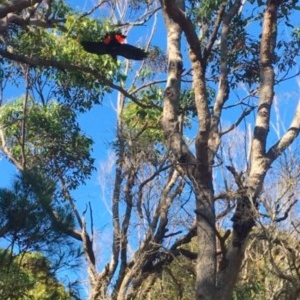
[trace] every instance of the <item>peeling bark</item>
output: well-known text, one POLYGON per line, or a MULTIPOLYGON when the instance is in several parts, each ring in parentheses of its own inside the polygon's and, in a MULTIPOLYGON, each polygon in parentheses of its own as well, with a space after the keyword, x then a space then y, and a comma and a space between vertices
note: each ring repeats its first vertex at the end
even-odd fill
MULTIPOLYGON (((226 3, 221 4, 213 33, 206 48, 202 50, 193 25, 184 12, 184 1, 162 1, 168 33, 168 43, 173 46, 168 48, 169 60, 176 59, 180 50, 179 36, 182 30, 186 36, 190 49, 190 60, 192 64, 193 78, 193 86, 195 97, 195 103, 199 125, 195 143, 196 149, 196 156, 190 153, 183 141, 179 131, 176 127, 178 101, 180 89, 179 78, 176 73, 169 69, 164 105, 163 128, 171 149, 187 176, 193 184, 196 200, 196 211, 198 246, 197 278, 196 285, 196 300, 223 299, 230 299, 237 279, 242 262, 247 238, 254 225, 257 212, 258 198, 267 172, 274 159, 295 139, 299 132, 299 108, 288 132, 266 154, 266 142, 269 130, 270 112, 274 95, 274 79, 273 60, 276 41, 277 11, 281 1, 269 1, 264 16, 260 52, 260 76, 259 103, 252 146, 251 164, 248 176, 239 185, 239 189, 236 195, 237 206, 233 219, 233 229, 231 241, 227 248, 223 245, 219 268, 217 264, 216 239, 222 240, 215 227, 214 196, 212 169, 214 159, 220 143, 219 125, 223 107, 229 95, 228 78, 228 60, 227 39, 233 17, 238 13, 241 6, 241 1, 236 1, 225 11, 226 3), (217 95, 212 111, 208 107, 205 73, 206 62, 216 38, 216 32, 222 23, 220 51, 220 68, 219 87, 217 95), (184 161, 189 167, 183 165, 184 161), (177 30, 177 35, 173 32, 177 30)), ((244 111, 241 118, 245 117, 253 108, 248 111, 244 111)))
POLYGON ((257 198, 261 191, 265 176, 270 166, 270 161, 266 156, 265 149, 269 129, 270 111, 274 95, 274 80, 273 59, 275 48, 277 20, 277 11, 280 1, 270 1, 268 6, 265 11, 261 42, 260 59, 260 71, 261 83, 260 88, 258 113, 255 126, 251 152, 251 157, 250 168, 248 176, 243 183, 243 187, 240 191, 240 196, 237 200, 237 205, 235 213, 232 219, 233 223, 233 228, 232 239, 225 255, 224 255, 222 264, 224 267, 221 271, 218 277, 218 284, 219 294, 218 299, 230 299, 243 260, 247 237, 255 224, 255 219, 258 205, 257 198))
MULTIPOLYGON (((208 143, 211 123, 206 91, 205 80, 205 68, 201 58, 201 53, 200 44, 194 31, 192 23, 183 15, 184 1, 178 1, 177 5, 172 1, 164 1, 165 8, 166 12, 173 22, 166 22, 168 32, 176 29, 179 35, 183 29, 190 44, 190 58, 192 63, 193 77, 193 85, 195 97, 195 103, 199 121, 199 128, 196 140, 196 158, 186 148, 178 131, 172 135, 170 130, 171 124, 166 122, 163 117, 165 135, 169 137, 170 147, 189 178, 192 182, 195 190, 198 245, 197 277, 196 288, 197 299, 206 299, 208 295, 212 294, 215 286, 216 272, 216 248, 215 225, 215 217, 212 180, 212 158, 208 143), (174 138, 176 143, 172 142, 174 138)), ((174 48, 168 48, 169 60, 176 52, 180 51, 180 44, 176 43, 174 48)), ((164 110, 169 107, 170 100, 165 97, 164 106, 164 110)), ((176 119, 176 115, 172 114, 172 119, 176 119)), ((177 91, 177 98, 178 100, 180 91, 177 91)), ((172 41, 169 37, 168 41, 171 45, 172 41)), ((171 78, 172 74, 168 73, 168 78, 171 78)), ((168 84, 173 83, 169 79, 168 84)), ((166 90, 170 87, 167 85, 166 90)))

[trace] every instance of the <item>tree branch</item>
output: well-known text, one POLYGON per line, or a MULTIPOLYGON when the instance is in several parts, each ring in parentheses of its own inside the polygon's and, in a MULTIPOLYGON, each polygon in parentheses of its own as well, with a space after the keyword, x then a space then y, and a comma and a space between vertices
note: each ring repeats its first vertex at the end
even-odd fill
POLYGON ((252 145, 252 152, 253 160, 261 158, 265 156, 266 139, 269 131, 270 113, 274 95, 274 83, 275 85, 273 63, 274 59, 277 31, 277 12, 280 1, 276 0, 270 0, 268 6, 264 14, 264 18, 260 52, 260 80, 261 82, 259 90, 259 101, 258 112, 254 132, 254 137, 252 145))
POLYGON ((1 128, 0 131, 0 150, 4 152, 8 159, 16 166, 18 170, 22 171, 24 170, 22 164, 19 163, 13 156, 9 148, 7 147, 6 142, 5 134, 3 130, 1 128))
POLYGON ((185 34, 188 43, 191 49, 195 56, 195 60, 202 61, 200 42, 194 28, 194 25, 188 17, 187 19, 186 14, 185 15, 183 8, 178 7, 177 1, 171 0, 166 0, 162 2, 164 2, 166 13, 178 24, 185 34))
POLYGON ((201 160, 205 160, 205 156, 203 156, 201 149, 207 149, 207 143, 210 125, 210 114, 206 94, 205 78, 204 80, 205 72, 205 63, 202 59, 200 43, 194 28, 194 25, 189 18, 187 18, 182 8, 178 7, 176 1, 164 0, 165 7, 166 13, 178 24, 180 29, 184 32, 190 48, 190 59, 192 63, 193 77, 193 82, 195 98, 195 102, 200 126, 197 137, 197 157, 201 160))
POLYGON ((277 143, 276 143, 271 147, 267 153, 267 156, 272 163, 277 157, 281 155, 286 148, 289 147, 299 134, 300 130, 300 102, 299 100, 298 104, 294 117, 291 124, 289 128, 277 143))
POLYGON ((211 53, 212 48, 217 38, 217 35, 220 27, 227 3, 228 2, 222 2, 220 6, 212 33, 209 41, 204 50, 204 56, 203 54, 204 61, 206 61, 211 53))
POLYGON ((196 223, 189 229, 188 233, 176 240, 175 243, 171 246, 170 250, 171 252, 178 248, 178 247, 188 243, 190 243, 191 239, 197 235, 197 228, 196 223))
POLYGON ((229 34, 231 21, 238 12, 241 6, 241 1, 237 0, 232 6, 227 13, 224 13, 223 18, 223 24, 221 33, 220 56, 220 66, 219 87, 213 109, 213 113, 211 123, 211 133, 213 134, 216 141, 213 146, 214 146, 214 151, 216 151, 219 144, 219 137, 217 137, 218 127, 220 120, 222 109, 229 96, 228 79, 228 36, 229 34))
POLYGON ((12 12, 19 11, 29 7, 31 7, 42 2, 44 0, 15 0, 13 1, 8 1, 8 2, 4 4, 0 4, 0 18, 2 18, 6 16, 8 14, 12 12))
POLYGON ((167 25, 168 37, 168 76, 166 88, 164 96, 164 102, 162 124, 165 136, 169 144, 170 149, 174 154, 176 160, 180 163, 187 173, 192 173, 196 163, 194 155, 189 149, 182 137, 179 116, 178 109, 179 111, 179 104, 181 84, 181 78, 183 66, 182 57, 180 52, 181 44, 181 36, 182 30, 179 24, 173 18, 172 14, 169 14, 169 10, 178 10, 177 2, 181 5, 183 1, 163 1, 163 11, 166 27, 167 25))
POLYGON ((245 109, 235 123, 230 126, 226 129, 220 133, 220 136, 224 135, 236 128, 246 116, 248 116, 255 108, 256 107, 251 107, 246 109, 245 109))
MULTIPOLYGON (((54 26, 58 26, 59 23, 61 23, 65 22, 65 19, 52 19, 54 20, 48 19, 50 20, 34 19, 29 17, 25 18, 16 14, 13 13, 9 13, 5 18, 1 19, 0 20, 0 32, 4 32, 7 29, 8 25, 12 23, 16 25, 24 27, 27 26, 34 26, 44 28, 53 28, 54 26)), ((61 25, 60 28, 63 32, 64 31, 66 30, 61 25)))
POLYGON ((143 108, 152 108, 152 106, 145 105, 139 101, 136 97, 134 97, 132 93, 127 92, 127 90, 115 84, 97 71, 88 67, 76 65, 64 62, 51 59, 48 59, 33 57, 24 56, 19 54, 9 52, 0 48, 0 56, 10 60, 34 66, 51 67, 56 68, 61 70, 65 70, 73 72, 84 72, 92 75, 102 83, 102 84, 107 86, 118 91, 138 105, 143 108))

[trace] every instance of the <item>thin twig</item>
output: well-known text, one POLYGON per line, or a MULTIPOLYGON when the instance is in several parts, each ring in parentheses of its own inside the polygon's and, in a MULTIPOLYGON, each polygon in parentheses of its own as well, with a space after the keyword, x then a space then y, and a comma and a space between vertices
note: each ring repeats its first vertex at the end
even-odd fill
POLYGON ((253 107, 245 109, 236 122, 233 124, 228 128, 219 134, 221 135, 221 136, 226 134, 228 133, 237 127, 247 115, 249 115, 255 108, 256 107, 253 107))

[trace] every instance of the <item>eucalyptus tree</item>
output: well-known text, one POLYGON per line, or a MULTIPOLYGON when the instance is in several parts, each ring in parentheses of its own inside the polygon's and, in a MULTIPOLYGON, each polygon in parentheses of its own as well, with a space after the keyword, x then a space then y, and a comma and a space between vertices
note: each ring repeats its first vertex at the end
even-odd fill
MULTIPOLYGON (((275 161, 295 140, 299 132, 300 120, 299 104, 294 109, 290 127, 279 136, 272 135, 271 112, 274 102, 280 95, 275 86, 283 87, 299 73, 295 66, 299 52, 299 31, 294 23, 297 6, 295 1, 190 1, 186 0, 166 1, 101 1, 92 8, 79 12, 62 1, 6 1, 0 5, 1 56, 2 60, 1 86, 4 93, 6 87, 15 84, 24 88, 18 100, 10 104, 2 93, 0 117, 0 150, 21 171, 33 171, 56 184, 52 191, 52 201, 63 206, 67 203, 66 212, 72 215, 67 224, 57 212, 57 206, 49 204, 47 212, 51 222, 65 234, 81 245, 86 262, 90 286, 89 299, 145 299, 164 267, 180 255, 196 260, 196 299, 231 299, 241 266, 248 237, 258 218, 265 177, 275 161), (72 193, 93 174, 92 139, 83 133, 77 120, 78 115, 92 109, 103 100, 105 94, 115 91, 118 121, 115 140, 112 144, 115 158, 113 169, 109 163, 100 176, 107 179, 109 167, 114 171, 114 178, 109 190, 106 182, 102 182, 103 198, 109 199, 111 257, 104 263, 95 248, 95 229, 104 227, 91 217, 88 229, 87 210, 92 216, 93 206, 81 213, 72 193), (120 30, 130 38, 139 32, 149 57, 140 62, 122 61, 98 51, 98 55, 85 52, 81 45, 83 40, 103 46, 106 34, 120 30), (244 139, 238 155, 231 150, 229 137, 233 132, 244 139), (197 236, 197 253, 187 250, 183 245, 189 242, 197 236), (157 34, 167 45, 165 50, 155 44, 157 34), (225 116, 232 110, 231 123, 226 129, 225 116), (222 216, 226 221, 226 228, 219 225, 222 216), (238 127, 249 122, 244 133, 238 127), (162 19, 166 27, 162 31, 162 19), (148 37, 145 41, 145 27, 148 37)), ((290 103, 298 101, 297 96, 290 95, 290 103)), ((97 247, 108 249, 100 239, 97 247)))
POLYGON ((282 83, 285 77, 285 73, 291 71, 293 76, 292 68, 299 53, 299 45, 296 27, 289 38, 294 39, 292 43, 278 39, 278 33, 285 20, 290 25, 289 18, 296 8, 295 1, 271 1, 266 2, 254 1, 245 2, 239 1, 224 2, 220 1, 161 1, 168 35, 168 81, 165 90, 162 125, 170 148, 177 162, 192 185, 195 194, 198 248, 196 287, 196 299, 230 299, 243 259, 247 238, 255 223, 265 176, 273 163, 298 136, 300 123, 299 104, 295 110, 290 127, 272 144, 268 143, 268 136, 270 132, 271 110, 274 101, 276 84, 282 83), (236 181, 236 191, 224 191, 223 198, 236 202, 230 233, 230 238, 227 242, 229 232, 223 237, 217 229, 214 171, 223 134, 236 127, 254 108, 256 112, 253 131, 249 143, 250 151, 249 160, 244 162, 244 169, 241 174, 232 164, 229 169, 236 181), (195 152, 190 149, 183 137, 178 118, 178 112, 180 105, 180 89, 182 80, 183 66, 181 47, 181 37, 183 33, 188 43, 194 94, 194 102, 198 123, 195 139, 195 152), (245 108, 228 130, 222 130, 221 117, 226 105, 232 105, 240 100, 234 98, 234 92, 239 88, 239 84, 245 84, 248 91, 249 102, 240 104, 245 108), (214 77, 218 85, 214 88, 215 96, 211 104, 208 99, 209 75, 214 77), (260 20, 254 32, 249 33, 246 26, 256 19, 260 20), (257 10, 255 15, 243 13, 247 8, 257 10), (292 48, 295 50, 291 56, 285 56, 292 48), (185 10, 186 4, 190 4, 192 10, 185 10), (217 242, 219 242, 221 251, 218 253, 217 242))

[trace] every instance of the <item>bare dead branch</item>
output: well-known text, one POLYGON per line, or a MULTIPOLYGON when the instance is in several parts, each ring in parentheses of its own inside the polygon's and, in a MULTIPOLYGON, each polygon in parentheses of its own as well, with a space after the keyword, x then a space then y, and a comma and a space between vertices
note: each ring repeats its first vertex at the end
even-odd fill
POLYGON ((91 239, 93 239, 94 233, 94 225, 93 216, 93 212, 92 207, 90 201, 88 204, 89 208, 90 218, 91 225, 90 223, 91 236, 91 239))
MULTIPOLYGON (((237 13, 241 6, 241 1, 237 1, 230 7, 229 11, 224 13, 222 18, 223 24, 221 33, 220 56, 220 69, 219 82, 219 86, 216 98, 214 105, 212 118, 211 121, 211 130, 215 136, 218 131, 218 126, 220 122, 220 119, 223 107, 228 98, 229 93, 228 82, 228 37, 230 29, 230 25, 233 18, 237 13)), ((216 151, 218 146, 218 142, 214 144, 214 151, 216 151)))
POLYGON ((187 244, 188 243, 192 240, 192 238, 196 236, 197 232, 196 222, 189 230, 186 234, 177 239, 174 243, 170 248, 170 251, 172 251, 183 245, 187 244))
POLYGON ((230 171, 233 176, 238 187, 238 188, 243 189, 243 174, 241 171, 239 174, 233 166, 226 166, 226 168, 230 171))
POLYGON ((141 16, 140 15, 139 19, 132 23, 125 22, 121 24, 118 25, 118 27, 127 27, 138 26, 142 26, 156 13, 160 10, 160 7, 158 7, 145 13, 141 16))
POLYGON ((143 188, 150 182, 158 176, 161 172, 165 171, 171 167, 171 165, 163 166, 167 158, 167 155, 162 161, 162 162, 157 170, 148 178, 142 182, 139 186, 138 192, 137 207, 139 214, 140 219, 143 215, 141 205, 142 205, 143 193, 143 188))
POLYGON ((214 197, 215 201, 222 199, 231 200, 236 198, 240 195, 239 194, 237 191, 233 191, 229 190, 227 191, 221 192, 215 195, 214 197))
MULTIPOLYGON (((140 87, 136 87, 133 91, 132 89, 131 93, 134 94, 148 87, 154 86, 162 83, 166 83, 166 80, 154 80, 156 81, 151 81, 139 86, 140 87)), ((160 106, 159 108, 161 109, 160 106)))
POLYGON ((228 2, 223 2, 223 4, 222 2, 218 11, 214 27, 210 38, 209 41, 204 50, 204 54, 203 57, 205 62, 211 53, 212 48, 217 38, 217 35, 220 27, 227 3, 228 2))
POLYGON ((73 228, 71 228, 67 225, 69 224, 63 224, 60 219, 58 214, 50 207, 46 210, 49 215, 53 223, 58 226, 63 233, 73 238, 78 241, 81 241, 82 243, 82 236, 81 232, 73 228))
POLYGON ((239 124, 243 121, 245 117, 249 115, 255 108, 256 107, 249 107, 251 108, 244 109, 242 113, 235 123, 230 126, 226 129, 220 133, 221 136, 226 134, 238 127, 239 124))
MULTIPOLYGON (((235 202, 234 204, 233 201, 227 201, 227 204, 225 208, 216 215, 216 220, 220 220, 225 217, 228 216, 228 213, 232 212, 235 206, 235 202)), ((231 200, 233 199, 235 198, 231 198, 231 200)))
POLYGON ((267 153, 267 156, 270 160, 272 162, 279 156, 283 153, 283 151, 289 147, 297 137, 299 135, 300 129, 300 102, 299 100, 298 104, 294 117, 291 124, 289 128, 277 143, 276 143, 271 147, 267 153))
POLYGON ((286 220, 289 215, 289 214, 291 210, 296 204, 298 201, 297 199, 293 201, 288 207, 285 211, 282 217, 277 218, 276 217, 275 222, 278 222, 276 223, 286 220))
POLYGON ((88 268, 90 279, 92 285, 95 285, 97 281, 97 276, 96 265, 96 260, 93 248, 93 243, 89 235, 86 230, 86 223, 83 217, 82 220, 82 229, 81 233, 83 248, 84 253, 88 264, 88 268))
POLYGON ((173 237, 174 236, 182 233, 181 229, 180 231, 174 232, 167 234, 164 235, 164 239, 165 238, 173 237))
POLYGON ((82 14, 81 14, 79 18, 83 18, 88 16, 92 14, 99 8, 103 5, 107 3, 108 5, 110 1, 108 0, 101 0, 103 1, 99 1, 99 3, 93 7, 88 11, 82 14))

